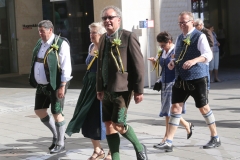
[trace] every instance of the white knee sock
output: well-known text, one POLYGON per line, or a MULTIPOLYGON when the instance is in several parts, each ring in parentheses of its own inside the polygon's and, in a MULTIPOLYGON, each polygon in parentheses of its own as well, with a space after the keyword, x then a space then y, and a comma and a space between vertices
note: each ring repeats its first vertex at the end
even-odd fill
POLYGON ((203 114, 203 116, 205 119, 207 125, 211 125, 211 124, 215 123, 215 118, 211 109, 207 114, 203 114))

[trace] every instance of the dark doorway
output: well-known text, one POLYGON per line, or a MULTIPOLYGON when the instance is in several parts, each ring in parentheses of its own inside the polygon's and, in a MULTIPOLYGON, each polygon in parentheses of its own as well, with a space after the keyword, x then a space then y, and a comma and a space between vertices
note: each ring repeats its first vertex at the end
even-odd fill
POLYGON ((47 19, 52 21, 54 25, 54 30, 55 34, 57 34, 61 33, 61 36, 65 37, 69 40, 70 44, 71 51, 72 65, 81 64, 85 63, 85 59, 88 53, 88 47, 90 43, 89 32, 88 25, 92 23, 94 21, 93 8, 93 0, 67 0, 55 1, 51 2, 48 0, 42 0, 43 6, 43 19, 47 19))

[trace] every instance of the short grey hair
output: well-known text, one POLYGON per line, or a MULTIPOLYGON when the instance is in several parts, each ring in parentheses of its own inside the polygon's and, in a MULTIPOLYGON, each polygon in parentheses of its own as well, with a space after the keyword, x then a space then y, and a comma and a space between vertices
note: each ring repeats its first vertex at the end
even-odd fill
POLYGON ((203 20, 198 18, 199 19, 197 19, 193 22, 196 23, 199 25, 203 25, 204 27, 204 23, 203 20))
POLYGON ((118 7, 111 5, 112 6, 108 6, 104 8, 101 12, 101 18, 103 16, 105 11, 109 9, 113 9, 116 13, 116 14, 120 19, 122 16, 122 12, 118 7))
POLYGON ((48 29, 52 28, 54 31, 54 27, 51 21, 49 20, 43 20, 38 23, 38 27, 43 27, 47 29, 48 29))
POLYGON ((190 19, 188 20, 194 20, 194 16, 193 16, 192 12, 186 11, 184 11, 180 13, 179 16, 179 17, 184 15, 188 15, 190 19))
POLYGON ((105 33, 106 31, 102 23, 103 22, 94 22, 89 25, 89 29, 96 28, 99 35, 100 33, 101 35, 105 33))

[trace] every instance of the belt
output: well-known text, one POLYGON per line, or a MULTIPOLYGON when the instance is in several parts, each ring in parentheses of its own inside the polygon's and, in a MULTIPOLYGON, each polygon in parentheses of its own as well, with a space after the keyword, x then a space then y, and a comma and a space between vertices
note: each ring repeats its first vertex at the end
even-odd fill
POLYGON ((38 58, 37 56, 36 61, 36 62, 43 63, 44 61, 44 59, 42 58, 38 58))
POLYGON ((47 88, 49 84, 43 84, 45 85, 41 84, 38 84, 37 87, 37 91, 40 92, 44 93, 44 94, 49 96, 50 94, 51 96, 51 91, 47 88))

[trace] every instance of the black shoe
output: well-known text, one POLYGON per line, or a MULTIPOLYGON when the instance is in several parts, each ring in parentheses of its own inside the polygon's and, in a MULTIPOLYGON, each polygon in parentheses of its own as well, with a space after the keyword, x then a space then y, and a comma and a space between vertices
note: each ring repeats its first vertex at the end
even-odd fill
MULTIPOLYGON (((52 144, 49 148, 50 152, 56 145, 56 143, 52 143, 52 144)), ((66 137, 64 135, 64 140, 66 140, 66 137)))
POLYGON ((57 138, 53 138, 51 146, 49 148, 50 151, 55 147, 57 142, 57 138))
POLYGON ((154 148, 161 150, 164 150, 166 152, 172 152, 173 151, 173 147, 172 144, 169 144, 166 142, 156 145, 154 145, 154 148))
POLYGON ((218 138, 211 137, 211 139, 207 144, 203 146, 203 149, 208 149, 218 147, 221 145, 220 137, 218 142, 217 139, 218 138))
POLYGON ((49 148, 50 152, 56 145, 56 143, 52 143, 52 144, 49 148))
POLYGON ((157 148, 157 147, 162 145, 164 143, 160 143, 152 146, 154 147, 152 148, 157 148))
POLYGON ((57 145, 50 151, 50 154, 54 154, 63 152, 64 150, 65 152, 65 146, 57 145))
POLYGON ((142 145, 143 149, 141 152, 137 152, 136 154, 137 158, 137 160, 148 160, 146 147, 143 143, 142 145))
POLYGON ((194 129, 191 129, 195 126, 191 123, 189 123, 190 132, 191 133, 187 134, 187 139, 189 139, 192 135, 192 130, 194 129))

